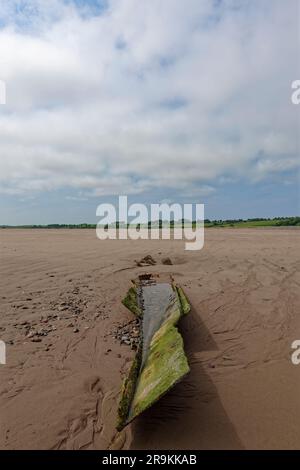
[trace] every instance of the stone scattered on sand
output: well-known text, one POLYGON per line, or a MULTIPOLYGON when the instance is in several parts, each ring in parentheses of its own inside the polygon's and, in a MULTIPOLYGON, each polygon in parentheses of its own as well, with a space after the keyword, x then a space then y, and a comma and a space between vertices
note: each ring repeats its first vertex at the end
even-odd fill
POLYGON ((58 307, 58 311, 61 311, 59 312, 63 311, 68 310, 68 306, 66 305, 61 305, 58 307))
POLYGON ((26 338, 31 338, 35 336, 36 334, 37 333, 33 330, 32 330, 28 332, 26 336, 28 337, 26 338))
POLYGON ((136 261, 137 266, 141 267, 150 266, 156 265, 156 262, 151 255, 147 255, 139 261, 136 261))
POLYGON ((104 320, 108 318, 109 318, 109 317, 108 313, 106 313, 102 311, 100 312, 96 312, 94 315, 94 320, 97 320, 99 318, 102 320, 104 320))
POLYGON ((124 344, 130 346, 134 350, 136 350, 139 344, 140 340, 140 323, 139 319, 135 319, 125 324, 120 325, 110 334, 121 343, 119 344, 124 344))
POLYGON ((134 339, 135 338, 139 337, 139 330, 137 328, 133 328, 131 335, 134 339))
MULTIPOLYGON (((90 326, 85 326, 78 323, 85 320, 85 324, 97 319, 101 320, 109 318, 109 312, 104 304, 94 305, 94 313, 88 314, 89 303, 92 301, 86 298, 81 291, 82 286, 71 284, 69 290, 63 292, 61 291, 58 296, 47 303, 39 301, 33 297, 32 292, 22 292, 25 296, 10 306, 15 309, 26 310, 36 308, 35 314, 38 317, 34 320, 26 315, 26 320, 24 320, 25 312, 23 317, 19 318, 16 323, 13 324, 16 334, 21 334, 25 345, 28 342, 37 343, 44 342, 43 339, 48 339, 51 332, 56 340, 60 337, 53 332, 58 331, 62 328, 70 328, 74 334, 79 333, 82 329, 87 330, 90 326)), ((48 351, 50 346, 43 344, 43 350, 48 351)), ((34 295, 43 293, 43 291, 36 291, 34 295)), ((0 327, 0 332, 5 331, 5 327, 0 327)), ((85 289, 90 290, 87 284, 85 289)), ((15 344, 12 342, 7 342, 7 344, 15 344)), ((129 338, 128 343, 131 343, 129 338)))
POLYGON ((168 257, 166 257, 162 259, 162 264, 165 265, 173 265, 172 260, 168 257))
POLYGON ((45 328, 36 329, 32 326, 34 325, 26 324, 25 327, 26 333, 25 331, 26 338, 30 339, 31 337, 32 339, 36 338, 48 336, 49 333, 56 330, 56 327, 51 325, 49 325, 45 328))
MULTIPOLYGON (((59 302, 51 302, 50 305, 50 309, 56 311, 63 312, 67 311, 71 313, 71 314, 78 315, 83 312, 83 307, 87 305, 85 303, 81 298, 69 296, 62 301, 58 303, 59 302)), ((73 294, 75 295, 79 294, 79 288, 75 288, 77 289, 74 289, 73 294)))

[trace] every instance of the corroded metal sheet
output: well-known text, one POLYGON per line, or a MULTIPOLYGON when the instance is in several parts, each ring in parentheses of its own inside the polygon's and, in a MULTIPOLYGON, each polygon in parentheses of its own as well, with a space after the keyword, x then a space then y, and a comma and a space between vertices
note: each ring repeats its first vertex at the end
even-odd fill
POLYGON ((154 403, 189 372, 189 366, 184 350, 182 338, 176 326, 180 318, 190 311, 190 306, 183 290, 172 282, 163 282, 151 275, 144 275, 134 282, 123 302, 131 311, 142 318, 141 340, 140 345, 128 376, 124 382, 118 412, 118 429, 120 430, 141 413, 154 403))

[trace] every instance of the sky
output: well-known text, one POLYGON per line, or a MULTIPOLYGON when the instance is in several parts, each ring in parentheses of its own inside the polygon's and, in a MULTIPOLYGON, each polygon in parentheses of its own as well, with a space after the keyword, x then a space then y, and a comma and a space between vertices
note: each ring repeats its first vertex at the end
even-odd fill
POLYGON ((214 219, 289 216, 299 215, 299 131, 300 107, 291 103, 292 81, 300 79, 299 60, 299 0, 85 0, 0 0, 0 79, 6 83, 6 105, 0 105, 0 224, 95 223, 97 205, 104 202, 116 203, 119 195, 127 195, 130 203, 205 203, 205 217, 214 219))

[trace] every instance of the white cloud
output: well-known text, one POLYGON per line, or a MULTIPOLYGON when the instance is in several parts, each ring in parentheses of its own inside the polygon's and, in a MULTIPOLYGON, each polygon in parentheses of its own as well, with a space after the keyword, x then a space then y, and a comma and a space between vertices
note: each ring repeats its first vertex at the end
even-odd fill
POLYGON ((214 182, 227 178, 247 178, 254 181, 294 170, 298 164, 298 149, 296 136, 298 131, 297 109, 290 104, 290 85, 299 72, 297 64, 297 0, 222 1, 174 0, 143 2, 139 0, 110 0, 107 9, 97 16, 80 11, 71 2, 36 0, 0 1, 0 59, 0 78, 7 82, 7 105, 0 108, 0 191, 10 194, 32 193, 63 188, 74 188, 92 195, 137 193, 161 187, 175 189, 184 194, 187 190, 207 194, 213 191, 214 182))

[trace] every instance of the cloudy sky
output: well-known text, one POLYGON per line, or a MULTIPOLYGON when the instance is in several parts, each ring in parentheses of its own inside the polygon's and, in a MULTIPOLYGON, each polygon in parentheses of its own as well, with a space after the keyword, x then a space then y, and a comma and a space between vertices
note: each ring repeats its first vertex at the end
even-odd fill
POLYGON ((299 77, 299 0, 6 0, 0 0, 0 79, 6 82, 7 104, 0 106, 0 224, 95 222, 97 204, 116 200, 117 195, 128 195, 130 201, 147 203, 165 201, 206 203, 206 217, 221 218, 292 215, 299 215, 299 107, 291 103, 291 82, 299 77))

